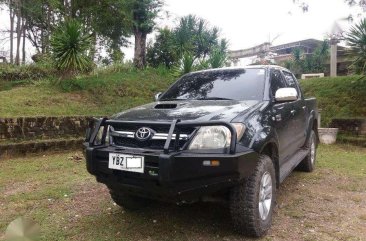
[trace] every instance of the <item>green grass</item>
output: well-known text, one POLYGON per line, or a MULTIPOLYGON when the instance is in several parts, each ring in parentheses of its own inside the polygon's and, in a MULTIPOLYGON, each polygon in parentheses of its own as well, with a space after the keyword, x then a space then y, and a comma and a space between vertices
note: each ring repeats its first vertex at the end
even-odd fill
POLYGON ((346 77, 329 78, 331 77, 302 80, 301 83, 302 89, 304 90, 305 96, 315 96, 317 99, 319 108, 322 109, 322 125, 325 127, 329 125, 332 118, 349 118, 366 117, 366 78, 361 79, 361 76, 344 76, 346 77))
MULTIPOLYGON (((30 218, 40 225, 42 235, 41 240, 49 241, 54 240, 165 240, 247 240, 232 231, 228 209, 218 204, 210 203, 197 204, 190 206, 177 207, 173 204, 157 204, 152 207, 136 212, 128 212, 113 204, 104 185, 98 184, 94 178, 86 172, 84 160, 77 160, 81 153, 44 153, 46 155, 0 160, 0 215, 0 241, 8 224, 13 220, 21 216, 30 218)), ((349 226, 336 224, 338 218, 337 213, 338 207, 342 212, 354 207, 350 206, 339 207, 344 202, 350 202, 356 205, 363 205, 363 197, 366 173, 366 149, 337 145, 335 146, 320 146, 318 153, 317 170, 313 173, 294 172, 281 186, 279 192, 278 203, 281 207, 275 213, 273 229, 269 235, 260 240, 281 240, 304 239, 309 233, 308 228, 304 228, 304 220, 320 231, 322 240, 332 240, 332 234, 327 234, 328 227, 334 226, 340 235, 346 235, 349 226), (327 192, 323 191, 341 184, 340 188, 327 192), (329 203, 335 200, 340 200, 332 205, 324 204, 324 200, 329 203), (324 220, 328 220, 323 232, 321 231, 324 220), (328 206, 333 210, 329 216, 328 206)), ((340 221, 348 220, 353 224, 358 220, 363 220, 366 213, 361 213, 357 216, 338 217, 340 221)), ((354 233, 354 240, 364 240, 362 234, 354 233)))
POLYGON ((7 117, 30 116, 56 116, 79 115, 110 115, 132 107, 153 101, 155 93, 165 90, 175 79, 166 71, 162 71, 158 69, 149 69, 142 71, 123 69, 122 72, 106 73, 66 80, 41 80, 34 83, 12 88, 6 90, 0 91, 0 117, 7 117))
POLYGON ((364 178, 366 175, 366 148, 350 146, 346 145, 321 145, 319 148, 319 152, 317 157, 321 160, 318 164, 318 167, 323 168, 328 168, 338 172, 341 174, 354 177, 360 177, 364 178))

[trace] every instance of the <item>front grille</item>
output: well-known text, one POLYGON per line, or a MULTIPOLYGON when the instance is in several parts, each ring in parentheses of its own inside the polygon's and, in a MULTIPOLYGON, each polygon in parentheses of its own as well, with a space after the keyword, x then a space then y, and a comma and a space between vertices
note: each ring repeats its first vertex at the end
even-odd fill
MULTIPOLYGON (((140 148, 157 149, 155 150, 163 149, 165 144, 166 140, 157 140, 141 141, 135 140, 137 139, 122 137, 114 137, 114 144, 118 145, 119 146, 129 147, 136 148, 140 148)), ((185 140, 180 140, 179 143, 179 149, 182 149, 184 145, 187 141, 185 140)), ((175 145, 175 140, 172 140, 170 144, 170 149, 173 149, 175 145)))
MULTIPOLYGON (((153 139, 146 141, 141 141, 134 138, 122 136, 113 136, 113 143, 118 146, 128 147, 133 148, 142 148, 149 149, 160 150, 164 149, 164 144, 165 146, 166 139, 153 139)), ((135 133, 139 128, 144 127, 149 127, 157 133, 163 133, 168 134, 170 126, 151 126, 145 125, 147 126, 137 126, 115 127, 113 126, 114 131, 118 131, 131 132, 135 133)), ((188 135, 188 139, 182 139, 177 143, 178 149, 182 149, 189 139, 190 135, 194 132, 195 128, 184 128, 180 129, 180 134, 188 135)), ((174 149, 176 143, 173 137, 170 143, 169 149, 174 149)))

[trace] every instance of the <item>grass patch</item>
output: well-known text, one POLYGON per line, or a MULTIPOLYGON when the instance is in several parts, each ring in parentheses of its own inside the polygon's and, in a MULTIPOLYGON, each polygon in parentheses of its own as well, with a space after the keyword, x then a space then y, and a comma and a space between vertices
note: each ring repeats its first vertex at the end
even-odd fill
POLYGON ((315 96, 317 99, 319 108, 322 109, 322 125, 325 127, 329 125, 332 118, 349 118, 366 117, 366 78, 361 79, 361 76, 345 76, 333 78, 330 77, 301 80, 301 85, 304 92, 305 96, 315 96))
POLYGON ((325 145, 320 145, 319 150, 318 157, 321 161, 316 164, 322 168, 328 168, 338 172, 342 174, 354 177, 366 177, 366 148, 352 146, 350 145, 333 145, 329 146, 325 145))

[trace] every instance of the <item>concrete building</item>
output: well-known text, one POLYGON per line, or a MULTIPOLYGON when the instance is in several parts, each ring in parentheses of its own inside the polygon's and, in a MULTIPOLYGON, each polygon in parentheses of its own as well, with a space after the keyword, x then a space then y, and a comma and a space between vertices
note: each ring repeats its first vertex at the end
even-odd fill
MULTIPOLYGON (((233 51, 229 51, 229 56, 232 61, 234 65, 238 63, 240 58, 256 57, 263 58, 269 55, 271 60, 274 64, 282 65, 286 61, 291 59, 294 48, 300 48, 304 54, 312 54, 317 47, 321 45, 323 41, 318 40, 314 39, 307 39, 303 40, 274 46, 267 42, 257 46, 251 48, 240 50, 233 51)), ((349 66, 351 62, 347 59, 346 54, 346 48, 338 45, 337 52, 337 75, 347 75, 349 66)), ((326 65, 326 70, 325 75, 330 75, 330 58, 326 65)))

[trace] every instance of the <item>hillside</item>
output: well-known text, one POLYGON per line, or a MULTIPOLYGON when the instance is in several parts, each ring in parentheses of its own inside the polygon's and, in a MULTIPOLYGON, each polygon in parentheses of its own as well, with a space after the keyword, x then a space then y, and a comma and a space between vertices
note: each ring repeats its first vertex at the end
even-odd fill
POLYGON ((366 78, 363 79, 359 76, 347 76, 343 77, 332 78, 328 77, 319 79, 314 79, 302 80, 301 83, 302 88, 306 96, 315 96, 317 99, 319 108, 322 109, 322 123, 324 127, 328 125, 332 118, 351 118, 366 117, 366 78))
MULTIPOLYGON (((169 71, 158 69, 149 69, 142 71, 127 69, 121 72, 107 73, 61 81, 49 80, 38 81, 0 91, 0 117, 29 116, 48 116, 71 115, 109 115, 131 107, 139 105, 153 101, 154 94, 167 88, 175 79, 169 71)), ((313 96, 317 97, 319 106, 322 110, 323 126, 328 124, 332 118, 357 117, 366 117, 366 80, 359 80, 360 76, 348 76, 350 77, 327 78, 302 80, 301 84, 306 96, 313 96)))
POLYGON ((0 117, 39 116, 82 115, 110 115, 129 108, 149 102, 153 101, 154 94, 165 89, 173 82, 174 78, 168 72, 154 69, 149 69, 142 71, 130 70, 126 70, 122 72, 107 73, 67 80, 44 80, 25 84, 0 91, 0 117))

